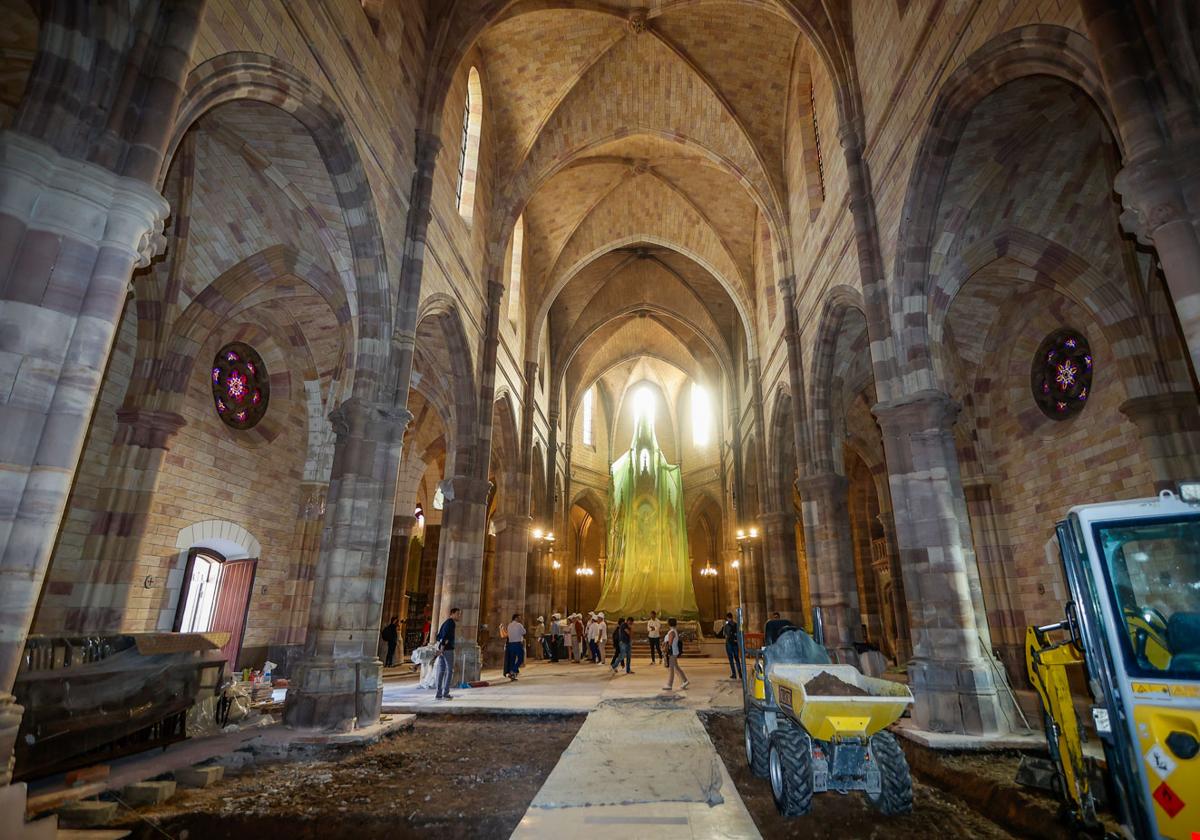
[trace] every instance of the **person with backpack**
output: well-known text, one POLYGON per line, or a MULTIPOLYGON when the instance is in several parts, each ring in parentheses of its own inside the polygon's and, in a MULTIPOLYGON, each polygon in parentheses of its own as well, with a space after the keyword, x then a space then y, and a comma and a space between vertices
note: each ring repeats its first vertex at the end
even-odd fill
POLYGON ((738 640, 738 624, 734 619, 732 613, 727 613, 725 622, 721 632, 725 642, 725 647, 731 670, 730 679, 742 679, 743 665, 740 654, 738 640))
POLYGON ((632 619, 621 617, 614 632, 614 644, 616 651, 610 665, 612 672, 616 675, 619 663, 624 660, 626 674, 632 674, 631 665, 631 635, 632 619))
POLYGON ((680 688, 685 691, 689 685, 689 681, 686 675, 677 662, 682 653, 682 638, 677 627, 677 619, 672 617, 668 621, 668 631, 665 639, 666 645, 666 658, 668 670, 668 684, 663 687, 663 691, 673 691, 675 674, 678 674, 682 681, 680 688))
POLYGON ((393 616, 390 622, 381 632, 381 639, 387 644, 387 651, 384 666, 386 668, 394 667, 394 659, 399 637, 398 632, 399 620, 398 616, 393 616))

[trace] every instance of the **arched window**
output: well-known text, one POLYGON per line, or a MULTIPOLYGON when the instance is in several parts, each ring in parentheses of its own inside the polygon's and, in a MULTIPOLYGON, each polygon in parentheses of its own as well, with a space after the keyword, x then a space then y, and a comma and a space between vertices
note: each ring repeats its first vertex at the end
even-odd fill
POLYGON ((515 327, 519 320, 521 301, 521 285, 523 265, 523 241, 524 227, 522 214, 517 220, 512 236, 512 246, 510 272, 509 276, 507 314, 510 323, 515 327))
POLYGON ((478 171, 478 163, 483 104, 481 83, 477 69, 472 67, 469 73, 464 107, 457 188, 457 201, 460 214, 468 223, 472 220, 478 171))
POLYGON ((583 444, 589 446, 594 446, 594 394, 595 390, 594 386, 586 391, 583 397, 582 408, 582 436, 583 444))
POLYGON ((692 423, 693 445, 699 447, 708 445, 712 430, 712 409, 706 389, 693 381, 691 393, 691 417, 692 423))
POLYGON ((816 101, 815 82, 811 68, 806 62, 798 66, 795 92, 797 104, 797 114, 796 129, 799 133, 800 148, 810 215, 814 219, 823 204, 825 196, 824 181, 824 166, 816 101))

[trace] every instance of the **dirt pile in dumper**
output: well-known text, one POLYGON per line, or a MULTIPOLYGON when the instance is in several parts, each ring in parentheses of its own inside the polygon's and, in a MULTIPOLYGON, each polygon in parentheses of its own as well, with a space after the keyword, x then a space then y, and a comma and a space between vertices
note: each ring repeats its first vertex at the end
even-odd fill
POLYGON ((867 691, 855 685, 846 682, 828 672, 824 672, 806 682, 804 686, 806 695, 811 696, 870 696, 867 691))

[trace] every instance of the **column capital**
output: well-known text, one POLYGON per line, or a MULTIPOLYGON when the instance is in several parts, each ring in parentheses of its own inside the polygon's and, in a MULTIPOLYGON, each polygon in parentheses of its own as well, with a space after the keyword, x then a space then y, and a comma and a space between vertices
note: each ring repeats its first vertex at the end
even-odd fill
POLYGON ((849 483, 847 477, 841 474, 833 472, 825 472, 799 476, 794 483, 797 491, 801 498, 802 502, 817 498, 846 492, 849 483))
POLYGON ((1132 422, 1140 426, 1144 424, 1158 426, 1165 420, 1173 426, 1186 418, 1192 418, 1192 422, 1185 425, 1194 427, 1200 418, 1200 403, 1194 393, 1176 391, 1131 398, 1122 403, 1118 410, 1132 422))
POLYGON ((1152 245, 1157 229, 1175 222, 1192 222, 1192 215, 1187 206, 1187 196, 1200 190, 1200 157, 1195 140, 1161 147, 1154 152, 1126 165, 1114 178, 1114 188, 1120 194, 1124 211, 1121 215, 1122 226, 1145 245, 1152 245))
POLYGON ((111 248, 126 253, 136 267, 145 267, 165 245, 162 230, 170 205, 159 193, 142 181, 118 175, 96 164, 64 156, 47 144, 21 132, 10 130, 0 131, 0 177, 6 188, 0 192, 0 213, 19 219, 27 228, 59 235, 100 248, 111 248))
POLYGON ((781 296, 787 299, 795 296, 795 279, 794 275, 784 275, 777 280, 777 286, 781 296))
POLYGON ((416 517, 410 514, 408 515, 394 515, 392 522, 392 536, 408 536, 416 523, 416 517))
POLYGON ((354 437, 381 439, 388 437, 400 438, 414 417, 407 409, 389 403, 369 401, 356 397, 351 397, 332 410, 329 415, 330 422, 339 438, 354 437))
POLYGON ((521 514, 497 514, 492 520, 498 535, 510 531, 518 532, 522 529, 529 530, 532 524, 532 516, 521 514))
POLYGON ((479 479, 467 476, 455 476, 440 482, 447 505, 453 502, 468 504, 485 504, 491 491, 492 483, 485 479, 479 479))
POLYGON ((961 405, 944 392, 930 389, 916 392, 891 401, 877 403, 871 410, 885 433, 904 434, 927 431, 944 431, 952 428, 961 410, 961 405))
POLYGON ((118 437, 122 443, 143 448, 168 449, 171 439, 187 424, 185 419, 178 413, 154 409, 133 407, 117 409, 118 437))
POLYGON ((443 147, 443 141, 438 133, 419 128, 415 132, 416 140, 414 157, 418 170, 431 172, 436 164, 436 159, 443 147))
POLYGON ((792 526, 797 518, 793 512, 781 510, 762 513, 758 518, 764 532, 782 528, 786 526, 792 526))

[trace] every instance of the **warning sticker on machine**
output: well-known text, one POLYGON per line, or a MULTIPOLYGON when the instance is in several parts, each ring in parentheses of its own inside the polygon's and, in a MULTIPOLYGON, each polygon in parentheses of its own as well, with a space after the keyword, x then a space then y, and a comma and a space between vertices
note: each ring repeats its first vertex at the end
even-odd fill
POLYGON ((1161 683, 1155 683, 1133 682, 1131 685, 1132 691, 1136 694, 1158 694, 1169 695, 1169 686, 1161 683))
POLYGON ((1167 814, 1170 818, 1174 818, 1185 806, 1185 803, 1165 781, 1157 787, 1153 793, 1153 797, 1158 804, 1167 814))
POLYGON ((1170 776, 1177 766, 1175 761, 1159 744, 1155 744, 1145 755, 1145 760, 1158 776, 1165 781, 1170 776))

